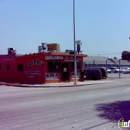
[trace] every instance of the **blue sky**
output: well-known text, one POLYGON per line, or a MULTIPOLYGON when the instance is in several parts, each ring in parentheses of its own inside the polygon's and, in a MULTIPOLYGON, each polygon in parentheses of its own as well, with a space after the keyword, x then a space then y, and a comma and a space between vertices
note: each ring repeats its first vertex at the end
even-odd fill
MULTIPOLYGON (((7 53, 7 48, 12 47, 17 50, 18 54, 32 53, 38 51, 38 47, 42 42, 53 43, 61 43, 61 50, 63 51, 66 49, 73 49, 73 18, 72 16, 73 12, 72 7, 73 0, 0 0, 0 53, 3 54, 7 53)), ((82 49, 85 54, 92 55, 103 55, 109 57, 120 57, 121 55, 120 53, 125 50, 130 50, 130 42, 129 38, 130 34, 130 0, 75 0, 76 6, 76 40, 80 40, 83 42, 82 49)))

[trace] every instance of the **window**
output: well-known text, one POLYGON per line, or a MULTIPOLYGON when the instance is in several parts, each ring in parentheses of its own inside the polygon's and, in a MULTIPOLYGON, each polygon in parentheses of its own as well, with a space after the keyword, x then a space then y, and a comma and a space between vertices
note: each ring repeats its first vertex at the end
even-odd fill
MULTIPOLYGON (((80 62, 77 62, 77 70, 80 71, 81 70, 81 66, 80 62)), ((74 62, 71 62, 71 70, 74 71, 74 62)))
POLYGON ((48 70, 49 72, 53 72, 53 62, 48 62, 48 70))
POLYGON ((60 63, 58 62, 48 62, 48 71, 51 72, 59 72, 60 70, 60 63))
POLYGON ((6 64, 6 69, 9 70, 11 69, 9 63, 7 66, 6 64))
POLYGON ((74 70, 74 62, 71 62, 71 69, 73 73, 74 70))
POLYGON ((0 64, 0 69, 2 69, 2 66, 0 64))
POLYGON ((54 62, 54 66, 55 72, 59 72, 60 70, 60 63, 58 62, 54 62))
POLYGON ((23 64, 18 64, 18 71, 21 72, 23 71, 23 64))
POLYGON ((80 62, 77 62, 77 70, 81 70, 81 66, 80 62))

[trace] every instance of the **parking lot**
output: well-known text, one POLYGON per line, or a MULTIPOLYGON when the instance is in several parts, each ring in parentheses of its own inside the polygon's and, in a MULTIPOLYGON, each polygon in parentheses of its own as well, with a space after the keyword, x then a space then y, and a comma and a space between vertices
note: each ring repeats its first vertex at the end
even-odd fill
MULTIPOLYGON (((119 78, 119 73, 111 73, 109 74, 108 72, 108 78, 119 78)), ((130 78, 130 74, 126 74, 120 73, 120 78, 130 78)))

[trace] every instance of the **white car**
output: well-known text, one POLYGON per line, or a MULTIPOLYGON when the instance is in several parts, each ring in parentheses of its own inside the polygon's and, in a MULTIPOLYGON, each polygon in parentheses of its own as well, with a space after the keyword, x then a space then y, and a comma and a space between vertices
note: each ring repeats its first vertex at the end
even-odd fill
POLYGON ((112 71, 110 72, 117 73, 119 72, 119 68, 115 67, 110 67, 109 69, 112 71))
POLYGON ((130 68, 126 67, 125 68, 121 68, 121 72, 125 74, 129 74, 130 72, 130 68))
POLYGON ((111 73, 112 72, 111 69, 107 68, 107 73, 111 73))

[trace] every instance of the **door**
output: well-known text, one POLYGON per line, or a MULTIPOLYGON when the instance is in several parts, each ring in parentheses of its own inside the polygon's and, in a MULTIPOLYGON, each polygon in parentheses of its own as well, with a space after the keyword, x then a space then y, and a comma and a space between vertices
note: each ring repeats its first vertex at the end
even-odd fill
POLYGON ((67 63, 62 63, 62 81, 68 81, 69 79, 69 64, 67 63))

